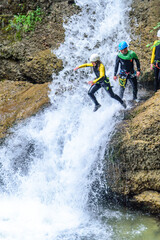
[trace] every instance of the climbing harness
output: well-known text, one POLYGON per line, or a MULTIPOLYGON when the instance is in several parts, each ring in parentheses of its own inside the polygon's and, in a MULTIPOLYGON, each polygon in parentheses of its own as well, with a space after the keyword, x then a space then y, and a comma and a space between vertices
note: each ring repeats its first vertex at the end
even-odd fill
POLYGON ((124 87, 125 88, 126 87, 126 83, 128 75, 130 75, 132 78, 135 77, 136 71, 134 73, 126 72, 126 70, 121 70, 119 74, 119 82, 120 86, 124 87))
POLYGON ((119 75, 119 82, 120 86, 124 87, 125 89, 126 83, 127 78, 126 78, 123 76, 120 77, 119 75))
POLYGON ((105 83, 110 84, 108 76, 104 81, 105 83))
POLYGON ((155 67, 159 69, 160 69, 160 66, 159 68, 158 63, 160 63, 159 59, 158 61, 157 59, 154 66, 155 67))
POLYGON ((124 87, 125 89, 127 78, 127 77, 129 73, 128 74, 125 70, 121 70, 119 74, 119 82, 120 86, 124 87))
POLYGON ((104 81, 108 86, 109 84, 109 86, 106 87, 107 91, 109 90, 110 83, 109 78, 107 76, 106 79, 104 81))
POLYGON ((104 77, 106 78, 103 80, 101 80, 95 83, 98 84, 104 85, 105 82, 105 85, 109 85, 106 87, 106 90, 110 90, 108 89, 112 86, 110 86, 110 82, 108 77, 104 77))

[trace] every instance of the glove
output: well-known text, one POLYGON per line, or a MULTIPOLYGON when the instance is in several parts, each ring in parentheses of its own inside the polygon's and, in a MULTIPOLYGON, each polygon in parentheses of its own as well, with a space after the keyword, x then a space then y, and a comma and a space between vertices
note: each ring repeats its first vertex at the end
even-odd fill
POLYGON ((93 81, 89 81, 88 84, 91 84, 91 86, 94 85, 93 81))
POLYGON ((138 78, 140 75, 140 71, 137 71, 137 74, 136 74, 138 78))
POLYGON ((73 71, 75 71, 80 68, 78 67, 77 67, 73 69, 75 70, 73 71))

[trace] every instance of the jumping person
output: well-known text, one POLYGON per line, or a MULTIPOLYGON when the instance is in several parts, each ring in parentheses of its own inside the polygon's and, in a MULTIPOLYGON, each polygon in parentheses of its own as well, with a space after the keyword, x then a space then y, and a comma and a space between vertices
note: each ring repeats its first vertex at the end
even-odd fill
POLYGON ((159 88, 160 90, 160 30, 158 30, 157 34, 158 40, 155 41, 154 44, 155 45, 157 46, 153 47, 151 59, 151 69, 152 71, 154 67, 154 73, 155 77, 154 82, 154 89, 155 93, 159 88))
POLYGON ((90 62, 92 63, 87 63, 79 66, 74 69, 75 70, 85 67, 93 67, 94 72, 96 76, 96 79, 88 82, 91 86, 88 92, 88 94, 94 103, 95 105, 94 112, 98 110, 101 106, 94 95, 94 93, 100 89, 102 86, 110 96, 111 97, 120 102, 124 108, 126 108, 126 104, 125 103, 119 96, 114 93, 111 86, 110 87, 110 82, 108 77, 106 77, 105 72, 105 68, 101 61, 100 60, 100 56, 99 58, 98 54, 92 54, 90 58, 90 62))
POLYGON ((125 41, 121 41, 119 45, 119 52, 116 58, 114 73, 114 80, 118 79, 117 78, 117 74, 119 66, 120 63, 119 81, 120 87, 120 93, 119 95, 122 100, 123 98, 123 97, 126 85, 128 80, 129 80, 132 86, 133 90, 133 100, 136 100, 137 98, 137 90, 138 92, 137 86, 137 76, 138 77, 140 76, 140 63, 138 58, 135 52, 130 50, 128 50, 128 45, 125 41), (135 75, 134 65, 134 61, 136 62, 137 70, 137 71, 136 75, 135 75))

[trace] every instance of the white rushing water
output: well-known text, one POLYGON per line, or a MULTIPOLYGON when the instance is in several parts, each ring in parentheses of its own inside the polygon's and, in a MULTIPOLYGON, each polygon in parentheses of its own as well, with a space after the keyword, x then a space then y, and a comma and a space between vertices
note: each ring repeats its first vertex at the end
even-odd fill
MULTIPOLYGON (((65 41, 56 52, 57 56, 63 59, 64 69, 58 76, 53 76, 54 80, 51 86, 50 96, 52 105, 48 109, 13 129, 11 137, 1 146, 0 153, 1 168, 0 173, 1 190, 0 195, 0 240, 96 240, 114 239, 114 230, 111 224, 105 224, 98 215, 98 194, 104 184, 103 173, 103 157, 107 142, 116 122, 114 115, 122 108, 120 104, 109 97, 103 89, 98 92, 97 97, 102 106, 96 113, 92 113, 93 105, 87 94, 89 86, 87 82, 95 78, 89 68, 72 71, 77 66, 88 61, 91 53, 98 53, 106 67, 106 73, 110 78, 114 91, 118 93, 118 83, 112 82, 114 64, 118 43, 122 40, 129 41, 128 24, 128 14, 130 1, 126 0, 78 0, 77 4, 83 9, 78 15, 71 17, 70 21, 65 25, 66 31, 65 41), (67 90, 59 94, 54 94, 61 90, 67 90)), ((117 212, 106 210, 106 217, 118 219, 122 216, 117 212)), ((138 229, 131 229, 140 232, 144 230, 144 226, 138 226, 138 229)))

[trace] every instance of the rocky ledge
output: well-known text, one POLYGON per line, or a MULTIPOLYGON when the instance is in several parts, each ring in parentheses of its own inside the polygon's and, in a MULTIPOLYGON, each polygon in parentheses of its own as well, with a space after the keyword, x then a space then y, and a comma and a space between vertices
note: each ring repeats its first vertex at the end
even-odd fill
POLYGON ((108 185, 111 191, 127 198, 131 202, 143 206, 143 208, 148 210, 153 213, 160 214, 160 134, 160 90, 155 95, 126 114, 125 119, 116 129, 110 140, 110 146, 106 155, 107 165, 107 172, 106 176, 108 185))
POLYGON ((12 125, 26 118, 31 116, 36 113, 41 109, 48 104, 49 104, 49 96, 48 98, 49 88, 48 83, 40 84, 33 84, 28 82, 20 81, 14 82, 16 81, 10 81, 6 80, 2 82, 0 82, 0 139, 6 137, 7 131, 12 125))

